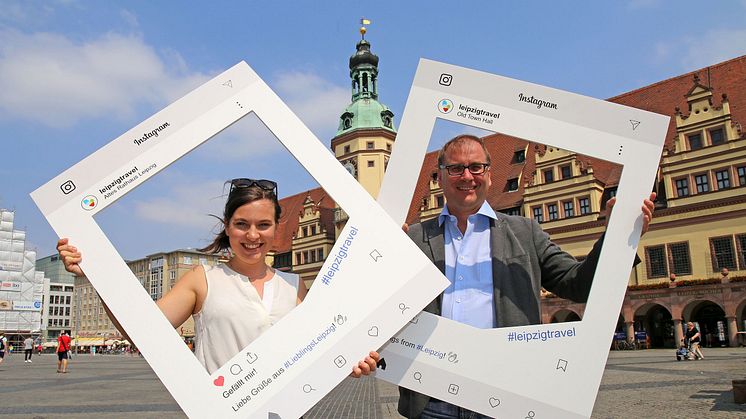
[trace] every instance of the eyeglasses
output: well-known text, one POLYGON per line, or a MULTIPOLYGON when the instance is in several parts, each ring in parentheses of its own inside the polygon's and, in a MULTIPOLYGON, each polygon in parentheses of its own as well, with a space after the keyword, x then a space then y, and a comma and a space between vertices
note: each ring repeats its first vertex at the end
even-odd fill
POLYGON ((467 165, 462 164, 444 165, 439 165, 439 169, 445 169, 450 176, 461 176, 467 168, 472 175, 480 175, 489 169, 490 165, 489 163, 471 163, 467 165))
POLYGON ((277 196, 278 190, 277 183, 273 181, 264 179, 258 179, 239 178, 231 180, 231 187, 229 192, 229 196, 235 189, 245 188, 249 188, 255 186, 267 191, 273 191, 276 197, 277 196))

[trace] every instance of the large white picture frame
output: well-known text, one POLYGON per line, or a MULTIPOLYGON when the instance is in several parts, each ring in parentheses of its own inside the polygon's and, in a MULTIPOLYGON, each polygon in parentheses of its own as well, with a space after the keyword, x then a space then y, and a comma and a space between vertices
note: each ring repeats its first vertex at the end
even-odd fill
POLYGON ((482 330, 424 312, 395 336, 382 352, 388 368, 378 371, 378 377, 407 388, 494 417, 525 418, 574 418, 590 416, 604 369, 613 333, 619 314, 642 227, 641 205, 652 189, 669 120, 666 116, 504 77, 423 59, 419 65, 401 122, 394 153, 391 158, 378 201, 398 223, 404 222, 427 146, 437 118, 443 119, 550 145, 625 166, 616 192, 619 198, 606 233, 592 288, 582 322, 538 325, 482 330))
POLYGON ((447 286, 447 281, 347 171, 246 63, 240 63, 158 112, 30 194, 58 235, 72 238, 85 257, 81 265, 94 287, 135 343, 171 394, 190 417, 299 417, 339 383, 368 351, 379 347, 447 286), (303 303, 213 374, 209 375, 170 325, 92 217, 179 158, 250 112, 254 112, 350 217, 320 272, 334 272, 328 279, 318 280, 303 303))

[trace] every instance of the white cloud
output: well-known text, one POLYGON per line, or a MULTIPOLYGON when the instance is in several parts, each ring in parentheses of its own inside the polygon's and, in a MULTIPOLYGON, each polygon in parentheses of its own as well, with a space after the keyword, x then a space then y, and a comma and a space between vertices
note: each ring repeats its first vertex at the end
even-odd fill
POLYGON ((704 35, 686 40, 686 50, 684 51, 682 63, 687 71, 696 69, 717 63, 746 54, 746 29, 718 29, 706 32, 704 35))
POLYGON ((211 214, 221 216, 225 199, 221 194, 224 185, 223 181, 212 181, 192 182, 182 179, 179 183, 169 185, 169 194, 156 197, 142 199, 134 202, 133 205, 136 217, 147 222, 154 222, 159 224, 183 227, 191 231, 206 233, 215 226, 218 221, 208 215, 211 214))
POLYGON ((339 116, 351 100, 351 90, 326 80, 315 74, 298 72, 278 74, 271 84, 278 94, 311 130, 318 136, 322 142, 328 141, 336 132, 339 116))
POLYGON ((95 40, 77 43, 59 34, 49 33, 25 34, 15 30, 0 30, 0 100, 0 109, 5 118, 16 118, 37 122, 56 127, 70 126, 82 119, 105 116, 126 118, 132 115, 138 105, 161 106, 208 79, 205 74, 185 72, 183 66, 172 53, 171 60, 178 67, 174 71, 157 53, 138 36, 109 33, 95 40))

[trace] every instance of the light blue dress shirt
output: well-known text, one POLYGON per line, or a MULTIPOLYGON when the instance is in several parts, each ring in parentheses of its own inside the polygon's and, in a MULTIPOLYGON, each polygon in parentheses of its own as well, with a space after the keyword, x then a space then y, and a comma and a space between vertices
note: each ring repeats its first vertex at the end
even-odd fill
POLYGON ((450 214, 446 203, 439 217, 439 225, 444 226, 445 254, 445 275, 452 283, 444 292, 442 303, 442 316, 479 328, 496 328, 491 257, 490 230, 489 218, 497 219, 493 209, 485 201, 477 213, 468 217, 466 230, 464 234, 458 229, 456 216, 450 214))

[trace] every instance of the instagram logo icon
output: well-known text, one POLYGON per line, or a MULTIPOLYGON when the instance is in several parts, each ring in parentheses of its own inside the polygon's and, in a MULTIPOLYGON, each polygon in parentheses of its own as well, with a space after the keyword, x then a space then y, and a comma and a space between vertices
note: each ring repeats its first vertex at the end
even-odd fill
POLYGON ((61 191, 66 195, 74 191, 76 188, 75 184, 70 180, 69 180, 65 182, 60 186, 61 191))

